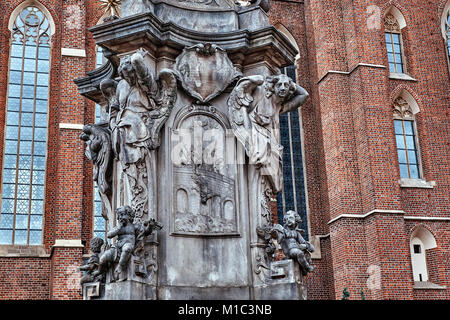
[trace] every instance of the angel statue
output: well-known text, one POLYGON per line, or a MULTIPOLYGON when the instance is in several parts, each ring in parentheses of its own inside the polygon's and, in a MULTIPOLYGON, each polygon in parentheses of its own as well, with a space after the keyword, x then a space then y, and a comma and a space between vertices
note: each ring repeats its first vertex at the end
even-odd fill
POLYGON ((298 85, 285 74, 266 77, 259 75, 245 77, 240 79, 230 95, 228 102, 229 113, 231 117, 231 123, 234 134, 244 147, 249 160, 249 186, 251 186, 250 195, 251 206, 258 209, 265 220, 262 224, 270 222, 270 210, 266 204, 267 193, 276 194, 282 190, 282 152, 283 148, 280 144, 279 119, 280 114, 296 110, 305 102, 309 95, 305 89, 298 85))
POLYGON ((156 183, 155 150, 160 146, 160 139, 159 132, 170 114, 176 99, 176 91, 177 79, 172 71, 165 69, 161 71, 157 80, 145 58, 148 54, 146 50, 140 49, 134 53, 122 58, 118 70, 119 75, 121 79, 118 83, 111 79, 103 80, 100 86, 108 105, 107 111, 109 115, 109 125, 111 132, 112 151, 117 164, 119 205, 130 205, 136 213, 136 221, 141 221, 143 217, 153 212, 150 216, 154 216, 155 208, 148 206, 154 206, 155 188, 156 183))

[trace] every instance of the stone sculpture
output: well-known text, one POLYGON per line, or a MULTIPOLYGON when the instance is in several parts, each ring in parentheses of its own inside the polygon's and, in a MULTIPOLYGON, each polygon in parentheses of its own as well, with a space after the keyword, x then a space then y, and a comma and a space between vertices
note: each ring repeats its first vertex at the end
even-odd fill
POLYGON ((293 82, 287 75, 281 75, 265 77, 258 75, 241 78, 230 96, 228 102, 232 123, 233 130, 237 138, 244 146, 250 163, 262 170, 270 185, 273 193, 281 192, 283 174, 281 170, 283 148, 280 144, 279 123, 279 115, 299 108, 309 96, 305 89, 293 82))
POLYGON ((116 211, 118 226, 109 232, 107 236, 109 238, 117 237, 117 243, 101 254, 99 262, 98 269, 93 275, 96 276, 105 273, 114 263, 119 262, 114 270, 115 276, 119 275, 119 280, 127 280, 127 269, 130 258, 136 249, 140 249, 142 245, 141 242, 155 230, 162 230, 162 225, 153 219, 148 220, 142 223, 133 223, 134 215, 133 209, 129 206, 119 207, 116 211))
POLYGON ((90 250, 94 253, 88 258, 87 263, 80 267, 80 271, 85 271, 85 273, 80 280, 81 284, 92 282, 100 281, 104 281, 104 277, 103 274, 96 274, 99 264, 100 259, 99 258, 104 243, 103 239, 97 237, 93 237, 90 242, 90 250))
POLYGON ((155 156, 152 151, 158 148, 160 144, 159 132, 168 117, 176 99, 176 79, 174 73, 170 70, 162 70, 156 80, 145 59, 148 53, 141 49, 133 54, 122 58, 118 71, 121 78, 116 87, 113 82, 108 85, 102 84, 104 94, 108 99, 110 118, 110 127, 112 132, 111 141, 115 158, 121 164, 119 169, 121 176, 120 192, 123 196, 121 200, 121 205, 130 205, 136 212, 136 219, 140 220, 145 216, 155 216, 154 209, 148 205, 154 203, 155 191, 154 173, 155 167, 155 156))
MULTIPOLYGON (((105 275, 106 279, 100 299, 203 299, 213 297, 232 299, 297 299, 307 293, 302 288, 300 268, 306 273, 311 271, 309 250, 313 250, 298 232, 295 220, 284 227, 272 224, 271 198, 282 190, 282 149, 279 130, 280 114, 296 110, 308 98, 308 93, 285 75, 273 75, 277 70, 293 62, 296 52, 269 22, 266 12, 270 6, 270 0, 253 0, 237 6, 233 0, 122 0, 122 17, 92 28, 96 42, 108 52, 107 63, 77 82, 82 93, 101 105, 102 115, 99 124, 84 126, 82 138, 87 146, 86 155, 94 164, 94 177, 97 182, 112 244, 98 255, 98 267, 92 275, 105 275), (284 250, 287 259, 280 261, 272 258, 284 250), (154 219, 164 223, 165 231, 158 234, 152 231, 162 228, 154 219)), ((83 288, 85 294, 101 292, 99 285, 90 291, 87 283, 83 288)))
POLYGON ((111 133, 109 128, 104 125, 88 124, 83 127, 81 136, 80 137, 87 145, 85 153, 88 158, 93 162, 94 166, 93 179, 97 184, 102 202, 102 215, 106 220, 110 219, 112 212, 111 213, 112 175, 112 160, 111 133))
POLYGON ((310 253, 314 252, 314 246, 302 237, 302 230, 297 228, 301 220, 300 216, 294 211, 288 211, 284 217, 284 227, 279 224, 275 224, 271 231, 270 230, 272 236, 280 245, 286 257, 298 262, 302 273, 305 277, 310 272, 312 272, 315 268, 312 264, 311 255, 310 253))

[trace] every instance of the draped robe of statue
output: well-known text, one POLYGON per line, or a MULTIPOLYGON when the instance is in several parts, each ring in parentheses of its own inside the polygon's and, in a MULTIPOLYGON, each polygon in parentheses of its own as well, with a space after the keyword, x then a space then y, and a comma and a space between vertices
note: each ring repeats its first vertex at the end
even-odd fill
POLYGON ((176 79, 170 70, 162 70, 159 77, 156 81, 151 70, 145 62, 146 52, 142 50, 123 58, 118 70, 121 79, 117 85, 115 93, 116 103, 110 106, 110 126, 112 133, 112 147, 115 159, 115 180, 117 185, 115 201, 115 207, 129 205, 135 212, 135 222, 141 221, 145 218, 151 218, 156 216, 156 150, 159 146, 159 131, 167 118, 173 105, 176 95, 176 79))

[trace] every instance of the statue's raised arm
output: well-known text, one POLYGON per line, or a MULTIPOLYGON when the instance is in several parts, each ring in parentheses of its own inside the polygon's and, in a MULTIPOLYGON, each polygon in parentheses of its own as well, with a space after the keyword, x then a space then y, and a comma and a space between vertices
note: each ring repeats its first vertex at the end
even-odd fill
POLYGON ((294 88, 290 90, 294 92, 288 97, 282 105, 282 108, 280 113, 284 113, 293 111, 297 109, 302 105, 303 105, 309 96, 309 94, 304 88, 292 81, 291 86, 294 88))
POLYGON ((136 73, 137 81, 141 88, 148 94, 152 94, 156 93, 157 88, 155 80, 152 71, 146 63, 145 58, 148 54, 148 52, 141 48, 131 55, 131 63, 136 73))

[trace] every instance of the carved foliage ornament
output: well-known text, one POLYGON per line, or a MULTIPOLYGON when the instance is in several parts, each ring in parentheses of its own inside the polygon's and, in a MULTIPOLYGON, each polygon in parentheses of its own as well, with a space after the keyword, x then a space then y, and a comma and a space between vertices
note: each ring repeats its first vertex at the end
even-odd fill
POLYGON ((387 14, 384 19, 384 23, 385 31, 387 32, 391 32, 400 33, 401 31, 399 24, 397 20, 392 14, 387 14))
POLYGON ((412 119, 414 116, 411 108, 407 101, 400 97, 394 101, 393 109, 393 113, 394 117, 400 118, 403 119, 407 118, 412 119))

